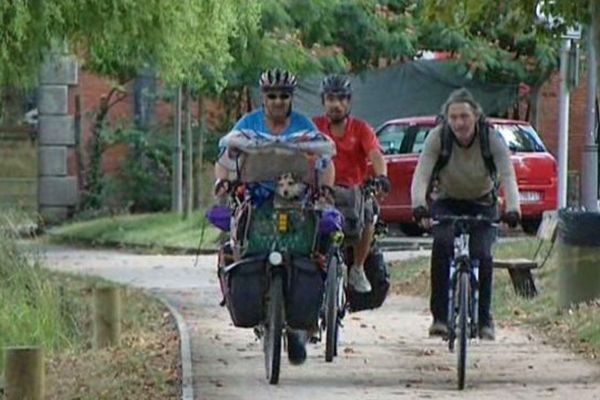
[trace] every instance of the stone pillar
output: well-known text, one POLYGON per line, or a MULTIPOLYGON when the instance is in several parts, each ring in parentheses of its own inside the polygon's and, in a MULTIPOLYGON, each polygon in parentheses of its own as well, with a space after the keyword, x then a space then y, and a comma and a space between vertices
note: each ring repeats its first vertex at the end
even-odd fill
POLYGON ((78 81, 78 72, 76 59, 70 56, 60 55, 54 55, 45 63, 40 73, 40 82, 38 94, 38 206, 40 214, 45 222, 57 222, 65 219, 78 200, 77 180, 76 176, 68 176, 67 165, 68 150, 75 145, 74 117, 69 114, 68 103, 68 90, 70 85, 76 85, 78 81))

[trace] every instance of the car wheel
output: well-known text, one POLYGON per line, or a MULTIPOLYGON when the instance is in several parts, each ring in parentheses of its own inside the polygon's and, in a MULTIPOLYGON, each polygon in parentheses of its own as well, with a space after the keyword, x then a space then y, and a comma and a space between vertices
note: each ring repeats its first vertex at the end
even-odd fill
POLYGON ((524 232, 530 235, 534 235, 536 234, 540 224, 541 224, 541 219, 536 218, 534 219, 525 219, 521 221, 522 228, 524 232))
POLYGON ((403 233, 408 236, 413 237, 418 237, 423 235, 426 231, 418 225, 414 223, 402 223, 404 224, 400 224, 400 228, 403 233))

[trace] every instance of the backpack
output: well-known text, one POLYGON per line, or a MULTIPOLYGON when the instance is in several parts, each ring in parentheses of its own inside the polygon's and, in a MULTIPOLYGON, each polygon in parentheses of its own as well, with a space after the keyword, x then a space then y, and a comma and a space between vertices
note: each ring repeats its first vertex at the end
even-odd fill
MULTIPOLYGON (((495 199, 498 186, 499 186, 497 168, 490 149, 490 138, 491 126, 482 116, 477 122, 478 128, 478 132, 480 136, 480 143, 481 151, 485 166, 493 183, 493 194, 495 199)), ((442 123, 441 142, 441 152, 432 171, 431 180, 432 183, 438 179, 440 171, 446 166, 450 158, 453 146, 454 136, 447 121, 441 117, 438 120, 442 123)))

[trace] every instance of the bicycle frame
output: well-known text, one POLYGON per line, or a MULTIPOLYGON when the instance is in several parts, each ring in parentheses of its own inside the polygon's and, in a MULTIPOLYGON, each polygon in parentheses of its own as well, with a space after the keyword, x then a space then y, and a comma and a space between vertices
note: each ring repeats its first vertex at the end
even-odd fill
POLYGON ((449 272, 448 324, 450 333, 449 343, 451 352, 453 349, 453 340, 455 337, 455 323, 458 310, 458 305, 456 299, 460 297, 456 290, 459 280, 460 275, 464 273, 468 274, 470 283, 470 304, 468 305, 470 325, 469 338, 475 338, 478 334, 478 296, 479 274, 479 261, 470 257, 469 248, 470 234, 462 229, 460 235, 456 236, 454 240, 454 258, 451 260, 449 272))

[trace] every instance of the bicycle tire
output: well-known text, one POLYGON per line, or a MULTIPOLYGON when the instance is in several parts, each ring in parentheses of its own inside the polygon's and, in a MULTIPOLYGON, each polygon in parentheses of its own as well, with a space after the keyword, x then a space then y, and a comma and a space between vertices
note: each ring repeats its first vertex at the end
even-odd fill
POLYGON ((470 286, 470 279, 469 274, 461 271, 459 279, 458 295, 457 297, 459 302, 458 309, 458 328, 459 332, 458 341, 457 362, 458 388, 460 390, 464 389, 466 372, 467 342, 469 335, 469 326, 468 321, 469 317, 468 312, 469 308, 470 286))
POLYGON ((325 298, 326 302, 325 314, 326 334, 325 359, 326 362, 332 362, 337 353, 338 318, 338 292, 340 288, 338 276, 339 274, 339 263, 336 256, 333 256, 328 266, 326 283, 327 287, 325 298))
POLYGON ((265 325, 264 344, 263 349, 265 356, 265 361, 266 377, 270 384, 276 385, 279 380, 281 356, 281 349, 283 325, 283 282, 281 274, 275 273, 270 283, 267 311, 267 319, 265 325))

